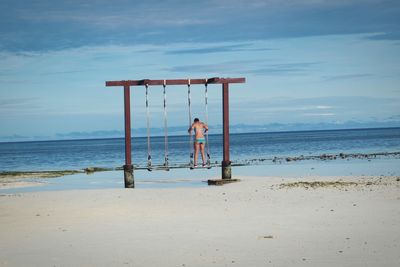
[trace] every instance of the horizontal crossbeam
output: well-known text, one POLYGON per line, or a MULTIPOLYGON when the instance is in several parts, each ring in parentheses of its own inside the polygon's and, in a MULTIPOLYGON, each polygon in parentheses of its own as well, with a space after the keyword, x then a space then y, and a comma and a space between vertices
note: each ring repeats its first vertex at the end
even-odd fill
POLYGON ((110 81, 106 81, 106 86, 142 86, 147 84, 148 86, 155 85, 177 85, 200 84, 215 84, 238 83, 245 83, 245 78, 241 77, 242 78, 224 78, 214 77, 209 79, 183 79, 161 80, 152 80, 148 79, 138 80, 132 80, 110 81))

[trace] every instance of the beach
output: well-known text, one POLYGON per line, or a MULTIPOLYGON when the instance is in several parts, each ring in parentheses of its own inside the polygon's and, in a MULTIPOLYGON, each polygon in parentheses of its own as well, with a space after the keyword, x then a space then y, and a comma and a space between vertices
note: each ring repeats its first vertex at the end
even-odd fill
POLYGON ((400 267, 400 26, 400 1, 371 0, 367 1, 290 0, 182 1, 52 1, 5 1, 0 10, 0 211, 0 267, 226 267, 288 267, 306 266, 319 267, 400 267))
POLYGON ((297 178, 273 177, 253 177, 241 176, 239 182, 222 186, 152 189, 124 189, 74 190, 5 194, 0 195, 0 266, 399 266, 400 226, 400 180, 398 176, 322 176, 297 178))

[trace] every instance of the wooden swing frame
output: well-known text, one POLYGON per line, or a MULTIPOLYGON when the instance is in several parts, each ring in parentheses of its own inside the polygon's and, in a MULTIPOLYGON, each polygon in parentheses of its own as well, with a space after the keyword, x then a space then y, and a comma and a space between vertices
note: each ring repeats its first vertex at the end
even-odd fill
POLYGON ((124 174, 125 188, 134 188, 135 186, 131 152, 131 119, 130 96, 130 86, 141 86, 148 85, 146 86, 165 85, 173 85, 216 84, 222 84, 222 100, 223 122, 223 158, 221 166, 222 172, 222 179, 223 183, 232 181, 229 140, 229 83, 245 83, 245 78, 225 78, 213 77, 215 78, 203 79, 183 79, 161 80, 149 80, 151 79, 135 80, 106 81, 106 87, 122 86, 124 89, 124 110, 125 132, 125 157, 124 174))

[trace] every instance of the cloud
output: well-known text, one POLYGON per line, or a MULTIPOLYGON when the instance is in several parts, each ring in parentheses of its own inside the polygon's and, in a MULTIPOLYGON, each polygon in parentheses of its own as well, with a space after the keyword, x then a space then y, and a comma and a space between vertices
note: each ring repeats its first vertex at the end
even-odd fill
POLYGON ((0 117, 9 117, 13 115, 20 114, 33 114, 34 112, 43 110, 42 106, 38 104, 38 98, 9 98, 7 99, 1 99, 0 102, 0 117))
POLYGON ((367 36, 366 38, 372 40, 400 40, 400 31, 391 31, 393 32, 389 32, 379 33, 367 36))
POLYGON ((311 67, 318 64, 322 64, 319 62, 304 62, 300 63, 296 63, 274 64, 267 64, 263 66, 260 68, 256 68, 245 71, 246 73, 265 76, 267 75, 271 76, 272 75, 284 75, 303 74, 311 70, 311 67))
POLYGON ((257 100, 242 102, 243 101, 232 102, 231 106, 235 107, 232 112, 236 118, 240 119, 246 114, 247 121, 269 122, 274 121, 278 117, 281 122, 308 122, 304 117, 309 117, 311 120, 322 121, 329 117, 341 120, 347 120, 350 118, 354 118, 358 120, 362 120, 369 119, 372 113, 376 116, 375 120, 378 121, 392 116, 397 113, 398 107, 400 104, 400 98, 383 98, 360 96, 329 96, 331 97, 285 98, 266 98, 261 97, 257 100), (248 110, 251 106, 251 111, 248 110))
POLYGON ((34 101, 38 99, 35 98, 11 98, 7 99, 0 99, 0 108, 3 109, 7 109, 20 108, 21 106, 25 106, 30 104, 34 101))
POLYGON ((307 116, 323 116, 321 117, 329 116, 333 116, 336 114, 334 113, 302 113, 302 115, 307 116))
POLYGON ((394 98, 359 96, 326 96, 324 97, 306 97, 302 98, 280 97, 269 98, 265 97, 249 102, 245 104, 253 107, 263 107, 266 109, 273 108, 278 108, 287 107, 291 109, 291 110, 300 107, 311 107, 317 109, 340 109, 345 107, 358 106, 382 106, 395 105, 400 102, 400 98, 394 98))
POLYGON ((207 64, 185 65, 176 66, 166 69, 167 71, 174 72, 186 72, 209 73, 222 73, 243 74, 266 75, 284 75, 303 74, 308 71, 310 71, 312 66, 322 63, 318 62, 301 62, 293 63, 271 64, 263 64, 263 60, 239 60, 237 61, 229 61, 213 64, 207 64))
MULTIPOLYGON (((22 80, 14 79, 16 80, 10 79, 0 79, 0 84, 15 84, 13 85, 18 84, 28 84, 32 82, 29 80, 22 80)), ((1 77, 1 73, 0 75, 1 77)))
POLYGON ((69 116, 87 116, 94 115, 99 116, 121 114, 121 110, 117 108, 104 110, 98 107, 85 108, 85 109, 80 108, 76 108, 72 102, 67 106, 57 106, 50 102, 44 102, 39 98, 31 97, 33 98, 9 98, 0 100, 0 117, 8 118, 13 117, 27 118, 30 117, 46 117, 69 116))
MULTIPOLYGON (((276 0, 222 1, 211 0, 201 1, 184 1, 180 0, 162 1, 96 1, 92 2, 82 1, 25 1, 23 5, 16 1, 5 0, 2 5, 8 7, 0 9, 0 37, 1 49, 11 51, 35 51, 58 50, 73 47, 116 44, 128 45, 137 44, 158 44, 188 42, 197 43, 209 43, 228 41, 237 42, 285 38, 345 34, 375 34, 368 38, 375 40, 399 40, 400 3, 394 0, 336 1, 321 0, 313 1, 276 0)), ((180 53, 206 53, 213 52, 211 47, 210 50, 187 50, 180 53)), ((213 47, 217 50, 224 48, 213 47)))
POLYGON ((213 46, 199 48, 183 49, 168 51, 167 50, 166 54, 208 54, 212 53, 231 52, 253 51, 266 51, 275 50, 277 49, 269 48, 250 48, 251 44, 237 44, 233 45, 229 45, 213 46))
POLYGON ((326 81, 332 81, 343 80, 347 80, 363 78, 371 77, 374 75, 366 73, 362 73, 360 74, 353 74, 339 75, 325 76, 322 78, 326 81))
POLYGON ((332 106, 318 105, 314 108, 319 109, 329 109, 334 108, 332 106))
POLYGON ((165 69, 166 70, 170 72, 180 72, 213 73, 227 73, 225 72, 236 73, 241 71, 246 65, 257 62, 261 62, 258 60, 240 60, 236 61, 227 61, 219 63, 213 64, 206 64, 184 65, 180 65, 165 69))
POLYGON ((60 75, 67 74, 65 75, 77 73, 92 72, 97 70, 95 69, 83 69, 79 70, 74 70, 58 71, 51 71, 40 73, 40 75, 60 75))
POLYGON ((167 3, 156 1, 148 1, 144 2, 117 0, 112 2, 106 1, 101 1, 90 2, 77 0, 73 1, 66 1, 55 3, 52 1, 43 0, 38 3, 26 3, 23 7, 19 7, 16 11, 17 17, 21 20, 28 21, 32 23, 64 23, 78 24, 84 26, 89 26, 95 28, 105 28, 114 30, 120 27, 128 26, 132 28, 137 28, 145 26, 191 26, 201 24, 207 24, 213 21, 212 16, 194 16, 193 12, 188 12, 190 7, 179 0, 171 1, 167 3), (146 12, 140 12, 141 10, 146 12))
POLYGON ((246 104, 246 107, 239 104, 234 104, 235 110, 239 110, 239 111, 243 110, 248 109, 248 105, 252 107, 252 111, 262 114, 271 113, 278 113, 280 114, 285 113, 300 112, 309 111, 302 114, 320 114, 322 109, 327 110, 332 109, 336 109, 336 107, 332 106, 315 105, 307 103, 305 103, 308 100, 300 99, 300 103, 296 103, 297 101, 293 99, 287 99, 286 101, 272 100, 268 100, 256 101, 246 104))

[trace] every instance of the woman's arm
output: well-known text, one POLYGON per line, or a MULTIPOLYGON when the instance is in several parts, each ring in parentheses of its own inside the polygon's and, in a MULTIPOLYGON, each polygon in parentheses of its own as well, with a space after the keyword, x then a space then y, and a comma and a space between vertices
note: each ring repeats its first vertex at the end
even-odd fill
POLYGON ((188 133, 192 133, 191 132, 193 128, 194 124, 192 124, 188 129, 188 133))

